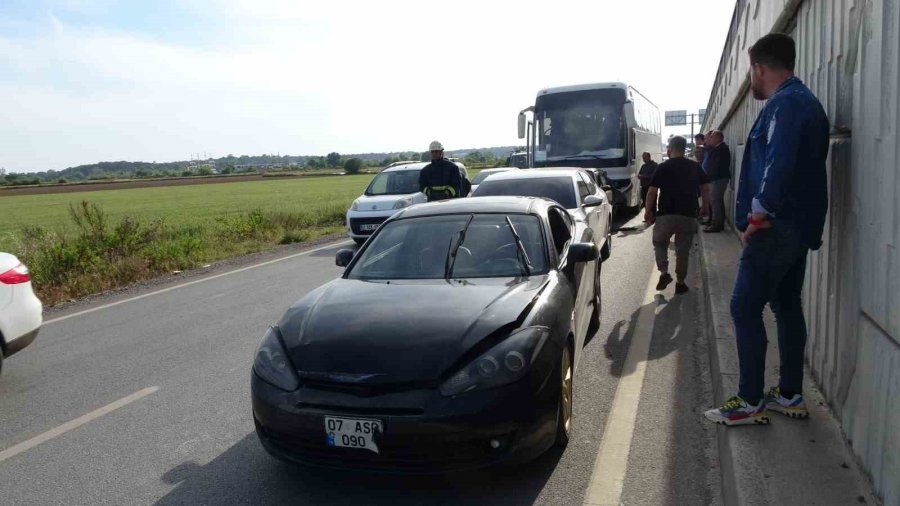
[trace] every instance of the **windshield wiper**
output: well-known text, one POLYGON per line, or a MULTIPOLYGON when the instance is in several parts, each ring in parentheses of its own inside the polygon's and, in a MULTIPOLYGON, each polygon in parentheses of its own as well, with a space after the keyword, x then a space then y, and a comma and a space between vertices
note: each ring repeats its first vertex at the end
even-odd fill
POLYGON ((471 214, 465 225, 461 230, 457 232, 458 239, 454 247, 452 238, 448 250, 448 254, 445 261, 445 279, 450 279, 457 255, 458 250, 465 238, 466 232, 474 218, 474 214, 471 214))
POLYGON ((554 157, 553 160, 568 160, 589 159, 598 159, 603 160, 611 158, 617 158, 615 157, 610 157, 593 154, 585 154, 581 155, 571 155, 559 157, 554 157))
POLYGON ((531 276, 532 265, 525 249, 524 245, 509 216, 506 216, 506 221, 517 245, 517 258, 519 258, 519 254, 521 254, 521 259, 525 261, 522 265, 525 272, 526 276, 531 276))

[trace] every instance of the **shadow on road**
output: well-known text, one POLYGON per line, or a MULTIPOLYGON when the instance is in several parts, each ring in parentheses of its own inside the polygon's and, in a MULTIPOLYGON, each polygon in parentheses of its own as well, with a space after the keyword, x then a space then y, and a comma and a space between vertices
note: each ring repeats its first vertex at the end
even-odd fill
POLYGON ((388 504, 395 506, 410 504, 533 504, 553 472, 563 452, 552 450, 531 463, 512 469, 501 469, 478 472, 424 477, 313 469, 282 462, 271 457, 262 449, 255 433, 251 433, 205 466, 191 461, 180 464, 163 475, 160 480, 176 487, 156 505, 207 504, 339 504, 366 505, 388 504))

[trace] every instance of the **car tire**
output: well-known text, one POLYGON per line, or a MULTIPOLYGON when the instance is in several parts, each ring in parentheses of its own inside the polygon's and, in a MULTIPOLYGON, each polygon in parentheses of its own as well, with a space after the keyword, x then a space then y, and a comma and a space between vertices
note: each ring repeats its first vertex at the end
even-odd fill
MULTIPOLYGON (((600 262, 607 260, 611 255, 611 245, 612 239, 611 235, 607 235, 605 243, 600 252, 600 262)), ((599 262, 598 264, 598 277, 599 275, 599 262)))
POLYGON ((597 269, 594 284, 594 295, 593 308, 590 320, 588 326, 587 334, 585 342, 589 342, 600 327, 600 323, 602 303, 601 298, 602 293, 601 270, 602 262, 598 259, 596 269, 597 269))
POLYGON ((4 355, 2 347, 0 347, 0 375, 2 375, 3 363, 3 357, 4 355))
POLYGON ((573 380, 574 370, 572 362, 572 358, 571 347, 567 344, 563 351, 560 363, 560 396, 558 406, 557 426, 555 446, 559 448, 565 448, 568 444, 570 440, 572 431, 572 404, 574 399, 573 388, 573 380))

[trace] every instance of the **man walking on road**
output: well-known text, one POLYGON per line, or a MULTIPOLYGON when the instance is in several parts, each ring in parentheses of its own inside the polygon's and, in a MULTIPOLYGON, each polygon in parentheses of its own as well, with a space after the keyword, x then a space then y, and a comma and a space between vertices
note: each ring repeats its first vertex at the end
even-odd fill
POLYGON ((802 394, 804 354, 807 332, 801 301, 808 251, 820 248, 827 207, 827 176, 825 163, 829 144, 829 123, 821 104, 808 88, 793 74, 796 52, 794 40, 784 34, 768 34, 750 48, 751 88, 756 99, 768 101, 754 123, 745 146, 736 204, 736 222, 744 246, 731 303, 740 368, 739 392, 722 406, 704 413, 709 420, 727 425, 768 424, 767 409, 796 418, 809 416, 802 394), (767 302, 776 315, 780 361, 780 383, 764 393, 767 338, 762 313, 767 302))
POLYGON ((721 131, 712 131, 707 137, 705 163, 704 167, 711 181, 711 194, 710 198, 711 214, 710 225, 702 230, 709 233, 721 232, 724 228, 726 207, 723 199, 731 177, 730 165, 731 155, 728 145, 724 141, 724 137, 721 131))
POLYGON ((459 166, 443 157, 443 147, 440 142, 435 141, 430 144, 430 149, 432 161, 421 170, 419 177, 420 190, 425 194, 430 202, 462 197, 462 179, 459 166))
POLYGON ((700 189, 705 209, 708 203, 709 193, 709 179, 698 163, 684 157, 687 141, 682 137, 676 136, 669 139, 668 152, 669 160, 659 164, 651 181, 645 205, 644 221, 655 224, 653 232, 653 242, 657 266, 661 274, 656 290, 664 290, 672 281, 672 277, 669 273, 668 250, 670 239, 674 236, 676 255, 676 295, 685 293, 689 290, 685 282, 690 252, 697 229, 697 193, 700 189), (654 209, 658 201, 658 208, 654 209))

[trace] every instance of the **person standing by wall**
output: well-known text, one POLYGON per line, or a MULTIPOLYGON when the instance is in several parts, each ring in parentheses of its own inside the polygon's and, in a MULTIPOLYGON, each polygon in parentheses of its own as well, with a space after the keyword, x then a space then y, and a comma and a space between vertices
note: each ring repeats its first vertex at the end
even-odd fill
POLYGON ((703 231, 709 233, 721 232, 724 228, 726 213, 724 197, 731 178, 730 166, 731 162, 731 156, 730 149, 724 141, 724 137, 721 131, 712 131, 706 136, 707 148, 704 168, 711 180, 710 213, 711 218, 709 226, 705 227, 703 231))
POLYGON ((661 274, 656 290, 664 290, 673 280, 669 272, 668 251, 670 241, 674 235, 676 254, 676 294, 688 293, 688 287, 685 282, 690 252, 697 229, 697 194, 699 189, 703 197, 704 206, 708 203, 709 189, 709 180, 698 163, 685 157, 687 141, 683 137, 675 136, 670 139, 667 151, 669 158, 658 166, 651 181, 646 200, 644 222, 654 224, 653 243, 657 266, 661 274))
POLYGON ((731 303, 740 370, 738 393, 720 407, 705 412, 706 419, 726 425, 768 424, 767 409, 798 418, 809 416, 802 392, 804 357, 807 332, 801 301, 808 251, 820 248, 828 204, 826 160, 829 148, 829 121, 820 102, 793 72, 796 58, 795 42, 788 35, 773 33, 761 38, 749 49, 751 88, 755 100, 769 100, 756 119, 746 142, 736 201, 736 223, 744 246, 731 303), (780 363, 780 383, 764 392, 767 339, 762 313, 767 303, 776 315, 780 363))

